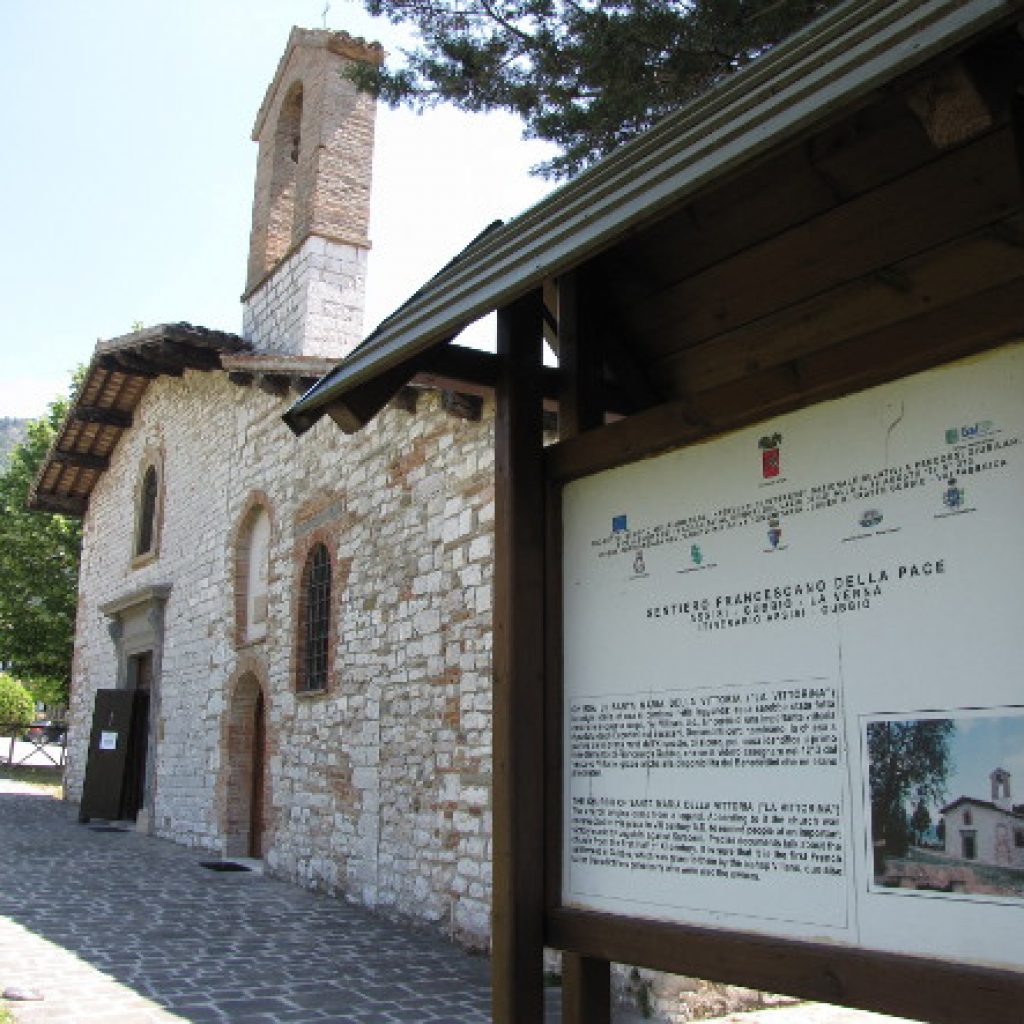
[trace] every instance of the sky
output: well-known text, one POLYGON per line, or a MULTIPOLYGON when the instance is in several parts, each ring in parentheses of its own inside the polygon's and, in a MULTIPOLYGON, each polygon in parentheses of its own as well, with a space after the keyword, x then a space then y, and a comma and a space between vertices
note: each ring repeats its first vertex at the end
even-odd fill
MULTIPOLYGON (((0 249, 0 416, 38 416, 67 385, 73 368, 89 360, 95 341, 128 333, 135 325, 183 321, 239 332, 257 148, 249 133, 292 26, 339 29, 383 43, 392 53, 405 41, 390 24, 369 18, 356 0, 321 0, 0 0, 0 200, 4 243, 0 249)), ((502 115, 466 115, 444 107, 421 114, 381 107, 378 113, 365 329, 369 331, 494 219, 515 216, 552 190, 552 184, 528 172, 552 152, 541 143, 522 141, 520 122, 502 115)))

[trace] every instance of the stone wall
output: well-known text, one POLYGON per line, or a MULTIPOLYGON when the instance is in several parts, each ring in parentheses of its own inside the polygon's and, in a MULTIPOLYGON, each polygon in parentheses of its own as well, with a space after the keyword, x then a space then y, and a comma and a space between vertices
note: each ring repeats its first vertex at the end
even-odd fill
POLYGON ((148 819, 156 834, 205 850, 237 854, 237 820, 247 807, 238 790, 247 775, 245 718, 261 691, 266 707, 267 752, 265 864, 280 877, 432 923, 466 944, 485 946, 489 932, 490 874, 491 577, 493 514, 493 408, 487 403, 482 422, 468 422, 442 411, 438 393, 421 392, 416 413, 389 408, 361 434, 346 438, 327 419, 299 442, 279 420, 287 400, 230 384, 223 373, 187 373, 181 379, 161 378, 151 384, 95 492, 85 521, 67 780, 70 799, 80 799, 94 692, 118 679, 114 645, 101 606, 158 584, 169 584, 157 720, 153 724, 154 763, 148 819), (334 557, 333 657, 325 692, 297 694, 295 650, 298 577, 312 537, 327 538, 334 557), (240 526, 256 504, 266 504, 271 523, 267 634, 247 643, 239 627, 235 582, 240 526), (133 568, 132 547, 138 469, 153 450, 161 452, 162 521, 158 556, 133 568))
POLYGON ((368 251, 364 248, 311 235, 292 252, 258 288, 248 296, 243 306, 243 336, 260 352, 274 352, 289 355, 341 358, 360 342, 363 332, 363 307, 368 251))

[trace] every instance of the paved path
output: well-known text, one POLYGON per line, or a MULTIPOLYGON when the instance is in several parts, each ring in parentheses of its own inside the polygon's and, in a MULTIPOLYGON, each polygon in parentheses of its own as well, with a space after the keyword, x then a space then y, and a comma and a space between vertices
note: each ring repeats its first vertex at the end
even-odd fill
MULTIPOLYGON (((392 924, 358 907, 252 873, 218 873, 199 866, 209 855, 131 832, 100 832, 96 825, 78 825, 69 806, 16 783, 0 781, 0 992, 13 987, 41 992, 42 1002, 5 1002, 20 1024, 421 1024, 485 1024, 490 1021, 488 964, 428 932, 392 924)), ((795 1007, 723 1018, 731 1024, 877 1024, 891 1019, 826 1007, 795 1007)), ((545 1022, 557 1024, 559 990, 550 989, 545 1022)), ((642 1024, 640 1014, 616 1008, 615 1024, 642 1024)))
POLYGON ((254 1024, 314 1022, 468 1024, 489 1021, 488 964, 430 935, 396 927, 360 909, 251 873, 219 873, 200 868, 201 853, 130 832, 103 833, 70 819, 70 808, 49 797, 0 792, 0 992, 11 986, 40 990, 46 998, 40 1003, 10 1003, 20 1024, 141 1024, 145 1022, 244 1022, 254 1024))

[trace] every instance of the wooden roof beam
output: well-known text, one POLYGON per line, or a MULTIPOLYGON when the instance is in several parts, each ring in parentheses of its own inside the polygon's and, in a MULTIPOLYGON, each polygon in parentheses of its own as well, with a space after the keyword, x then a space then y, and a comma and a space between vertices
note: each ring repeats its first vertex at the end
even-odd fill
POLYGON ((28 503, 28 508, 32 511, 50 512, 72 516, 83 516, 88 509, 88 499, 84 497, 46 493, 37 493, 31 497, 28 503))
POLYGON ((92 454, 80 452, 72 452, 56 450, 52 452, 49 457, 51 461, 63 465, 85 469, 104 471, 109 467, 109 456, 92 454))
POLYGON ((285 374, 265 373, 257 374, 256 382, 256 386, 265 393, 274 397, 282 397, 288 392, 291 382, 291 377, 285 374))
POLYGON ((183 369, 212 370, 220 368, 220 354, 218 350, 207 346, 175 341, 161 341, 147 344, 142 347, 141 353, 145 358, 153 360, 157 365, 183 369))
POLYGON ((73 418, 79 422, 124 428, 131 428, 133 421, 133 416, 131 412, 99 406, 75 406, 72 411, 73 418))
POLYGON ((143 363, 137 360, 131 359, 129 353, 109 353, 97 357, 97 365, 103 369, 129 376, 139 377, 152 380, 161 376, 160 372, 147 363, 143 363))

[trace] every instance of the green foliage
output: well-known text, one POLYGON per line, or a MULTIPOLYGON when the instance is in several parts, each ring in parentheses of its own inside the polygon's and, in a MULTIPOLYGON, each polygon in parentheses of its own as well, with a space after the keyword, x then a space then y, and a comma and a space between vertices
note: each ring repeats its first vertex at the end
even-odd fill
POLYGON ((11 450, 23 440, 28 420, 10 417, 0 417, 0 472, 7 465, 11 450))
POLYGON ((907 819, 906 805, 912 794, 920 803, 940 803, 944 797, 946 780, 952 767, 950 744, 956 729, 955 721, 947 719, 922 719, 905 721, 879 721, 869 723, 867 731, 873 841, 884 844, 885 852, 900 857, 906 852, 911 824, 907 819))
POLYGON ((70 400, 61 398, 50 404, 48 415, 29 423, 25 441, 13 451, 9 466, 0 476, 0 663, 6 663, 15 674, 50 703, 66 702, 71 664, 81 530, 80 521, 59 515, 27 511, 26 498, 52 441, 66 413, 70 400))
POLYGON ((931 816, 925 803, 923 800, 919 800, 911 817, 910 822, 910 826, 917 842, 920 846, 931 825, 931 816))
POLYGON ((35 701, 27 689, 16 679, 5 673, 0 673, 0 725, 6 725, 11 724, 25 726, 31 724, 35 716, 35 701))
POLYGON ((394 68, 358 67, 352 74, 357 82, 393 105, 408 104, 418 109, 446 102, 468 111, 505 110, 523 119, 527 137, 554 142, 563 152, 534 170, 556 179, 574 174, 704 91, 835 4, 834 0, 578 0, 363 0, 368 12, 416 29, 419 45, 401 53, 402 63, 394 68))

